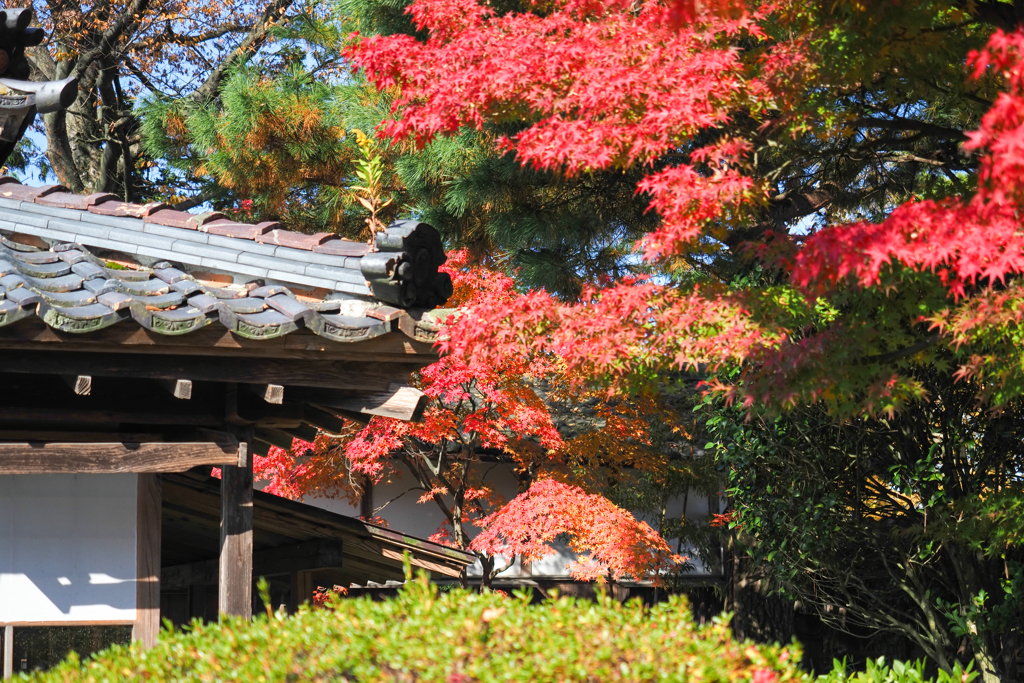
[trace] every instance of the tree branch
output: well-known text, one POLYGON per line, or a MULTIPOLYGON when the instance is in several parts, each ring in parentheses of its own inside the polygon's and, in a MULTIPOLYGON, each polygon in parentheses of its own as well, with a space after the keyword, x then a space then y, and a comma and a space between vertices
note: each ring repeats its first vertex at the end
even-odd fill
POLYGON ((274 0, 264 11, 252 29, 237 48, 216 67, 203 84, 192 93, 191 98, 194 102, 203 103, 215 97, 224 79, 228 69, 238 63, 243 63, 260 48, 267 36, 270 27, 283 16, 295 0, 274 0))
POLYGON ((123 14, 103 33, 97 46, 84 55, 80 57, 72 73, 75 77, 80 78, 91 64, 97 60, 109 54, 112 46, 148 7, 149 0, 134 0, 129 11, 123 14))
POLYGON ((890 119, 882 119, 871 117, 863 117, 852 122, 853 126, 861 128, 872 128, 896 130, 915 130, 934 137, 954 139, 960 141, 966 141, 968 136, 961 130, 896 116, 890 119))
POLYGON ((223 196, 225 190, 218 186, 210 186, 203 190, 194 196, 172 205, 172 208, 179 211, 187 211, 213 199, 223 196))

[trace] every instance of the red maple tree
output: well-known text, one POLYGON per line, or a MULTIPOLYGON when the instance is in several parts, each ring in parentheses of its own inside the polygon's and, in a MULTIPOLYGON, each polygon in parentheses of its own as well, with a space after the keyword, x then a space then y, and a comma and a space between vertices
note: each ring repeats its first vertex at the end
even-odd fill
MULTIPOLYGON (((437 506, 445 521, 431 539, 476 552, 482 565, 485 587, 519 557, 529 561, 548 555, 556 538, 564 533, 582 560, 568 568, 577 578, 655 577, 674 569, 682 561, 655 530, 600 494, 601 487, 636 472, 657 473, 670 466, 664 453, 655 446, 648 430, 651 420, 679 420, 666 408, 655 403, 653 396, 609 400, 574 389, 563 362, 550 353, 509 354, 485 363, 450 355, 420 371, 417 384, 430 399, 420 424, 376 417, 364 428, 353 426, 344 435, 319 435, 313 444, 297 442, 289 452, 276 448, 255 463, 256 478, 269 481, 266 491, 295 498, 306 496, 347 496, 355 503, 365 483, 401 479, 419 494, 418 503, 437 506), (563 439, 553 424, 551 402, 575 403, 595 397, 592 424, 571 439, 563 439), (487 477, 486 462, 506 465, 519 480, 519 492, 510 501, 487 477)), ((469 263, 467 252, 454 252, 446 265, 455 286, 450 304, 500 306, 520 300, 512 279, 497 271, 469 263)), ((377 509, 369 521, 381 522, 377 509)))
MULTIPOLYGON (((670 367, 741 368, 739 376, 711 381, 708 388, 745 403, 780 407, 807 400, 845 401, 850 410, 891 410, 924 391, 913 378, 881 360, 919 353, 918 344, 899 345, 854 317, 821 314, 830 294, 860 288, 916 291, 912 273, 936 277, 946 297, 921 301, 911 322, 934 331, 925 346, 940 346, 959 360, 959 376, 977 378, 984 398, 1002 402, 1024 390, 1017 346, 1022 294, 1013 276, 1024 270, 1024 252, 1018 217, 1021 207, 1024 92, 1021 56, 1024 34, 999 31, 967 60, 975 78, 989 72, 1004 88, 965 147, 981 155, 978 191, 968 199, 910 200, 879 223, 859 222, 823 229, 811 235, 764 234, 750 246, 766 266, 788 275, 785 292, 732 289, 715 281, 684 289, 636 279, 588 289, 579 303, 566 304, 543 292, 477 308, 461 319, 445 349, 491 363, 509 353, 555 351, 575 374, 618 382, 670 367)), ((408 10, 426 40, 403 35, 357 39, 351 47, 354 61, 379 88, 395 88, 394 118, 381 128, 383 136, 420 143, 467 128, 526 118, 526 126, 498 144, 526 164, 571 175, 599 169, 644 165, 667 155, 682 159, 653 169, 639 185, 663 221, 638 247, 644 258, 657 263, 704 250, 744 231, 773 190, 771 180, 755 174, 751 138, 767 128, 789 136, 816 124, 798 100, 815 86, 810 33, 802 32, 802 3, 768 2, 740 14, 724 11, 679 27, 677 3, 634 3, 623 0, 557 0, 542 11, 500 14, 477 0, 414 0, 408 10), (754 128, 729 125, 739 117, 760 124, 754 128), (768 36, 767 23, 788 29, 768 36)))

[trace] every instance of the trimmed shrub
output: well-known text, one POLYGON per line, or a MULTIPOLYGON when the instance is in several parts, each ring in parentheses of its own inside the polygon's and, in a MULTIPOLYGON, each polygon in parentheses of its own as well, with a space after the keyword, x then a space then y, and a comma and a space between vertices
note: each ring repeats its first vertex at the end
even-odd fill
POLYGON ((800 649, 734 641, 723 618, 701 627, 696 626, 682 597, 648 608, 636 601, 624 605, 604 596, 595 602, 558 598, 531 606, 528 594, 475 593, 459 590, 440 593, 422 577, 407 584, 394 599, 374 603, 368 598, 331 600, 325 608, 303 608, 296 615, 262 614, 249 623, 235 618, 205 625, 196 621, 185 631, 163 632, 157 646, 145 653, 134 647, 114 647, 80 663, 74 655, 53 670, 31 675, 28 680, 58 683, 114 681, 241 681, 257 683, 369 682, 383 681, 456 683, 520 681, 533 683, 578 681, 599 682, 665 681, 781 683, 805 678, 798 668, 800 649))
POLYGON ((846 662, 834 660, 833 671, 816 679, 813 683, 928 683, 934 680, 934 683, 969 683, 977 677, 979 673, 971 671, 971 664, 964 670, 958 663, 950 672, 939 670, 936 677, 932 679, 926 675, 926 665, 924 661, 908 662, 895 661, 890 665, 886 664, 883 657, 873 661, 868 659, 864 671, 847 672, 846 662))

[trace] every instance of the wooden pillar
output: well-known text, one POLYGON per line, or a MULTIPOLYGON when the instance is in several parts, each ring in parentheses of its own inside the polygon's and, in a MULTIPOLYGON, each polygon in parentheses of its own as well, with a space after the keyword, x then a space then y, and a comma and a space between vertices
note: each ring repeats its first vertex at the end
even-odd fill
POLYGON ((222 614, 252 618, 253 540, 253 481, 252 456, 247 442, 241 442, 239 448, 239 465, 222 466, 221 495, 220 550, 218 576, 218 612, 222 614))
POLYGON ((13 678, 14 664, 14 627, 10 625, 6 625, 4 630, 3 653, 3 679, 6 680, 13 678))
POLYGON ((291 572, 291 595, 289 603, 289 610, 292 614, 303 604, 312 602, 315 586, 313 582, 313 570, 299 570, 291 572))
POLYGON ((155 645, 160 628, 160 593, 162 498, 160 478, 158 474, 142 473, 137 475, 137 540, 136 544, 137 568, 136 620, 132 632, 132 639, 147 649, 155 645))

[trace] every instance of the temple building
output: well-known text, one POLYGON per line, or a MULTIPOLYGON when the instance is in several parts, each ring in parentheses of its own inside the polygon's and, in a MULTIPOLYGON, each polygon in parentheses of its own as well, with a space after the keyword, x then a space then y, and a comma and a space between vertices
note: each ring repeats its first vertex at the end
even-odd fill
MULTIPOLYGON (((426 398, 409 384, 411 373, 435 360, 433 311, 452 294, 440 237, 431 226, 414 221, 397 222, 366 243, 292 232, 279 223, 246 224, 214 212, 191 214, 161 203, 129 204, 110 194, 77 195, 60 186, 29 187, 8 176, 0 179, 0 506, 0 619, 4 675, 52 664, 71 649, 88 652, 129 637, 148 645, 156 639, 163 616, 178 624, 221 614, 252 615, 257 578, 267 578, 273 603, 293 608, 312 597, 315 587, 400 581, 404 554, 434 577, 458 577, 472 555, 326 510, 253 490, 252 455, 342 428, 342 417, 366 421, 374 415, 419 420, 426 398)), ((0 78, 0 164, 38 113, 66 108, 78 95, 75 80, 41 83, 0 78)), ((18 75, 25 46, 39 44, 43 31, 29 26, 32 10, 0 10, 8 75, 18 75)))

